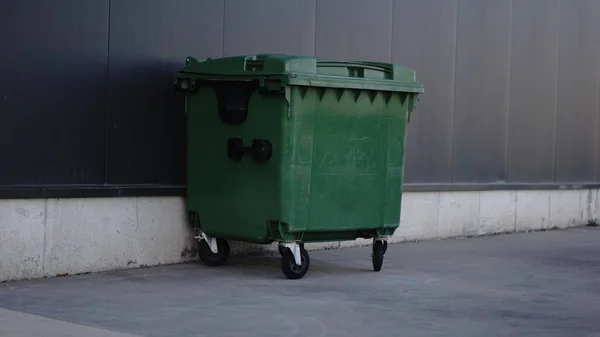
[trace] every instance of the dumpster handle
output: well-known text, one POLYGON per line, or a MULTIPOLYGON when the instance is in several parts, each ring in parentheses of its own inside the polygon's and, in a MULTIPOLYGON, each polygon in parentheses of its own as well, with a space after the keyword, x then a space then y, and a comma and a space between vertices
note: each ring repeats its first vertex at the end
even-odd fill
POLYGON ((254 139, 251 146, 249 147, 244 146, 243 138, 228 138, 228 157, 232 160, 237 162, 241 161, 245 153, 248 152, 252 154, 252 159, 259 163, 263 163, 269 161, 272 156, 272 144, 269 140, 259 139, 254 139))

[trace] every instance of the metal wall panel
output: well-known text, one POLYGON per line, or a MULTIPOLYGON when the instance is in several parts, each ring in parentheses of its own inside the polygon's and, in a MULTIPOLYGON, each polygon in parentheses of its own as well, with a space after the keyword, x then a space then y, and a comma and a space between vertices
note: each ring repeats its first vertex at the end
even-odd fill
POLYGON ((171 85, 173 76, 189 54, 200 58, 252 53, 290 53, 345 60, 391 61, 413 68, 426 90, 414 113, 409 130, 406 183, 453 184, 447 186, 473 186, 509 181, 503 186, 524 187, 518 183, 574 183, 600 181, 600 43, 600 0, 329 0, 192 0, 64 1, 23 0, 0 3, 0 40, 4 51, 0 55, 0 149, 3 155, 0 167, 0 197, 17 185, 35 185, 20 194, 31 197, 34 189, 47 191, 50 185, 74 186, 70 193, 63 189, 55 195, 78 196, 85 188, 117 189, 107 195, 133 192, 138 186, 160 186, 156 193, 181 193, 185 180, 185 120, 182 95, 175 93, 171 85))
POLYGON ((114 184, 185 184, 185 122, 183 94, 175 93, 172 83, 175 72, 182 68, 187 55, 201 58, 221 56, 223 36, 223 0, 179 0, 174 2, 158 0, 130 0, 126 1, 112 1, 111 10, 108 106, 107 182, 114 184))
POLYGON ((240 0, 226 0, 224 15, 224 41, 223 52, 224 56, 263 53, 281 53, 303 55, 314 55, 315 35, 315 0, 258 0, 254 1, 240 0))
POLYGON ((344 60, 361 60, 387 62, 391 61, 392 21, 392 0, 318 0, 316 6, 316 40, 315 53, 317 57, 344 60))
POLYGON ((484 0, 459 0, 458 15, 455 105, 453 167, 453 182, 462 182, 477 183, 503 181, 506 179, 505 163, 508 114, 508 86, 510 54, 511 14, 512 1, 484 0))
POLYGON ((0 185, 90 184, 104 182, 104 125, 106 101, 106 78, 108 15, 108 2, 104 0, 83 1, 67 0, 58 2, 43 0, 1 1, 0 6, 0 40, 2 47, 0 58, 0 150, 2 156, 0 168, 0 185))
POLYGON ((453 132, 456 48, 457 0, 395 0, 393 16, 393 47, 392 61, 414 69, 417 73, 417 80, 425 86, 426 92, 421 97, 416 109, 413 113, 408 130, 408 143, 405 173, 407 183, 450 183, 452 179, 452 142, 453 132))
POLYGON ((510 113, 508 169, 508 181, 513 182, 554 182, 554 153, 557 89, 559 43, 558 39, 560 10, 560 0, 521 0, 514 2, 512 34, 510 83, 510 113))
POLYGON ((600 87, 600 1, 594 0, 562 1, 560 24, 560 60, 558 66, 558 97, 557 106, 558 110, 556 144, 556 174, 555 178, 557 182, 590 182, 596 179, 597 163, 596 159, 599 148, 597 146, 598 130, 598 103, 600 87))

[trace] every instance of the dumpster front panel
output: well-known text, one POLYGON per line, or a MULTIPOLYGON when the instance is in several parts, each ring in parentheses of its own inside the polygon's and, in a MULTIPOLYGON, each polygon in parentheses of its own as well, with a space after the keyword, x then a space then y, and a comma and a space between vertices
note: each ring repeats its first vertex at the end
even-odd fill
POLYGON ((187 94, 188 134, 188 177, 187 200, 188 211, 197 213, 199 227, 209 236, 241 240, 258 243, 269 242, 268 219, 279 219, 281 206, 280 187, 282 117, 287 108, 287 104, 284 95, 263 95, 255 88, 246 100, 241 100, 243 104, 234 104, 233 100, 239 100, 240 94, 228 98, 226 94, 237 91, 244 91, 244 82, 224 84, 228 82, 216 82, 212 85, 203 85, 195 91, 187 94), (244 153, 239 162, 229 157, 230 138, 241 140, 244 147, 251 148, 253 140, 268 140, 272 145, 272 155, 266 162, 260 162, 254 160, 250 151, 244 153), (224 122, 222 117, 226 111, 237 113, 247 100, 247 116, 242 122, 234 123, 224 122))
POLYGON ((304 238, 317 241, 333 237, 352 239, 363 236, 375 236, 382 233, 392 233, 399 223, 407 119, 408 115, 408 101, 414 97, 409 93, 383 92, 368 90, 300 87, 294 86, 291 90, 291 117, 284 134, 290 145, 283 166, 283 213, 291 232, 304 232, 304 238))

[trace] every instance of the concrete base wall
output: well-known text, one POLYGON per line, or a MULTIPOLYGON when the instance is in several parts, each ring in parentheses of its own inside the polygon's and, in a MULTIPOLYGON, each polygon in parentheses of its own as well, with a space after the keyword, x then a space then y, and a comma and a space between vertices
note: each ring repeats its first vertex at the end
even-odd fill
MULTIPOLYGON (((175 197, 140 198, 132 198, 0 200, 0 281, 102 271, 182 262, 196 258, 195 241, 187 225, 184 199, 175 197)), ((391 241, 395 242, 432 239, 579 226, 593 219, 600 219, 600 190, 552 190, 548 191, 506 191, 405 193, 403 197, 401 224, 391 241)), ((367 240, 306 245, 310 249, 346 247, 371 243, 367 240)), ((232 242, 233 253, 264 249, 276 251, 276 246, 259 246, 232 242)))

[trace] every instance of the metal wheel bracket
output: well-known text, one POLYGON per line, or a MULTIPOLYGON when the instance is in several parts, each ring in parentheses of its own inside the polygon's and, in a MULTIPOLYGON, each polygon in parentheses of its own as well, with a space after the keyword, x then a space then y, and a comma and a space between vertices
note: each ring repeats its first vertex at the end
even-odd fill
POLYGON ((293 243, 289 243, 279 244, 289 249, 292 253, 293 254, 296 265, 301 266, 301 256, 300 245, 295 242, 291 242, 293 243))
POLYGON ((388 239, 388 237, 383 237, 378 238, 373 238, 373 244, 375 244, 375 242, 380 241, 383 243, 387 243, 388 239))
MULTIPOLYGON (((383 246, 384 245, 387 244, 388 238, 389 237, 379 237, 377 238, 373 238, 373 244, 374 246, 377 241, 381 241, 383 246)), ((384 248, 383 254, 385 257, 385 250, 384 248)), ((370 255, 373 256, 373 254, 370 255)))
POLYGON ((385 241, 387 242, 389 238, 389 236, 382 236, 378 237, 374 237, 373 239, 373 243, 375 243, 377 241, 385 241))
POLYGON ((217 254, 218 250, 217 239, 209 236, 207 235, 203 232, 199 232, 199 235, 195 236, 196 239, 200 241, 200 240, 204 240, 207 242, 212 253, 217 254))

